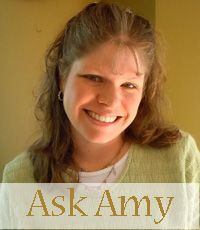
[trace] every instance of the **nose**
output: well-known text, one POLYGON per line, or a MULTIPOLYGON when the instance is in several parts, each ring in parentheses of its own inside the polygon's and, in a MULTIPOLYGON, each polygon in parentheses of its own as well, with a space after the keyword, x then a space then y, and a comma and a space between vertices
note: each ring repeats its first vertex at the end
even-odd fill
POLYGON ((120 94, 119 90, 117 90, 115 86, 109 86, 105 87, 99 91, 98 96, 97 94, 97 99, 98 103, 106 106, 113 107, 113 108, 118 106, 120 103, 120 94))

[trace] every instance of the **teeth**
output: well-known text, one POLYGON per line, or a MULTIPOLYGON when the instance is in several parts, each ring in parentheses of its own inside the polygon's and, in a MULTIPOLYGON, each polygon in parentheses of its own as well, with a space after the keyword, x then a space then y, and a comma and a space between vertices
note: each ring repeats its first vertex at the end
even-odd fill
POLYGON ((91 111, 87 111, 89 116, 99 121, 107 123, 111 123, 115 121, 117 117, 118 116, 110 116, 112 117, 106 116, 101 116, 91 111))

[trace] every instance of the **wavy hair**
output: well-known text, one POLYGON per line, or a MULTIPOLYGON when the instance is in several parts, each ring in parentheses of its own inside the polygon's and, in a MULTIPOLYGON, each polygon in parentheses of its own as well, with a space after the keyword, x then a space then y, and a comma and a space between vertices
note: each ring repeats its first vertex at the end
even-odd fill
POLYGON ((59 84, 60 79, 66 78, 74 61, 84 56, 102 44, 109 41, 114 40, 118 42, 122 42, 131 49, 137 50, 145 64, 146 68, 145 85, 142 99, 136 117, 132 123, 125 131, 125 137, 134 142, 144 145, 149 145, 158 148, 164 147, 175 143, 181 135, 177 128, 167 124, 164 117, 163 108, 165 105, 165 99, 163 91, 163 85, 165 81, 165 76, 159 50, 156 34, 149 21, 135 14, 129 9, 122 8, 115 4, 100 2, 89 4, 80 12, 68 21, 64 29, 58 36, 49 49, 46 56, 46 73, 42 82, 36 105, 36 117, 40 124, 41 128, 41 136, 29 148, 34 169, 34 175, 36 182, 64 182, 63 176, 63 172, 67 173, 71 182, 77 182, 77 171, 73 163, 72 156, 74 146, 70 128, 70 122, 63 108, 63 104, 58 100, 59 84))

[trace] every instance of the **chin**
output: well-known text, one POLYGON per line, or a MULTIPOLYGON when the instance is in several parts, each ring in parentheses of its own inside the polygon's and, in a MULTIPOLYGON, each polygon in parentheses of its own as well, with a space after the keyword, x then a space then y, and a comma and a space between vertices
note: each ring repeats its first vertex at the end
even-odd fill
POLYGON ((112 141, 112 140, 116 139, 116 137, 106 136, 108 137, 104 136, 85 136, 85 140, 86 138, 88 142, 96 144, 105 144, 112 141))

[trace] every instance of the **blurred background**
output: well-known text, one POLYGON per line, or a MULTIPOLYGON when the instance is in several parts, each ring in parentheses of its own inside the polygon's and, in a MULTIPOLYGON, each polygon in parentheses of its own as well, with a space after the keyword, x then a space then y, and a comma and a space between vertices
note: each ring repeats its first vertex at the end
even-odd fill
MULTIPOLYGON (((0 182, 5 164, 27 148, 37 136, 37 126, 34 116, 34 92, 38 84, 40 78, 44 72, 44 58, 46 50, 57 34, 63 27, 66 21, 80 10, 88 3, 93 1, 83 0, 0 0, 0 106, 1 110, 0 119, 0 182)), ((182 129, 192 134, 200 148, 200 37, 200 0, 123 0, 110 1, 111 2, 117 2, 130 7, 137 13, 142 15, 149 19, 155 26, 157 31, 160 32, 165 43, 166 61, 167 77, 166 90, 171 103, 171 110, 169 113, 170 120, 182 129)))

